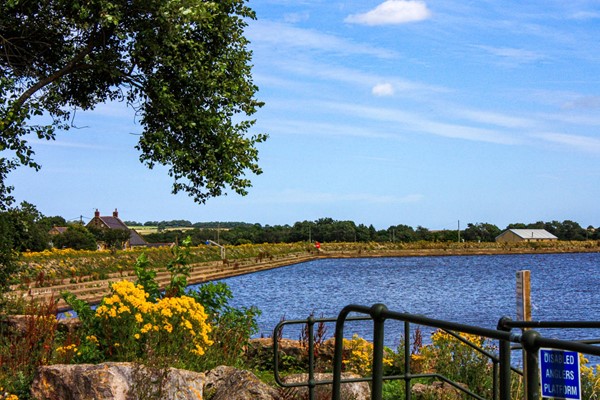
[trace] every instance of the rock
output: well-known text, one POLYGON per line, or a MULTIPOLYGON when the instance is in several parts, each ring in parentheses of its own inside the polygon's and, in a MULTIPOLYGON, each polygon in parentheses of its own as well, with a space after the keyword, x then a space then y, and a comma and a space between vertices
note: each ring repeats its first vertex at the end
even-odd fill
POLYGON ((278 391, 274 388, 260 381, 255 375, 248 371, 242 370, 227 366, 220 366, 206 373, 206 382, 204 388, 204 392, 207 399, 214 400, 277 400, 281 399, 278 391))
MULTIPOLYGON (((254 366, 265 369, 273 369, 273 338, 250 339, 246 353, 246 359, 251 362, 254 366)), ((282 338, 279 342, 280 363, 279 368, 283 368, 283 356, 295 359, 299 367, 305 368, 308 364, 308 347, 300 341, 282 338)), ((335 340, 332 338, 315 345, 315 361, 318 369, 325 370, 331 370, 334 351, 334 346, 335 340)))
MULTIPOLYGON (((42 321, 39 316, 27 315, 3 315, 0 319, 0 332, 7 334, 19 336, 27 336, 30 330, 34 329, 35 326, 43 326, 47 328, 48 326, 53 324, 54 320, 52 322, 48 321, 42 321)), ((56 320, 56 330, 69 334, 75 334, 82 324, 77 318, 71 318, 56 320)), ((54 315, 49 317, 54 319, 54 315)))
POLYGON ((31 316, 23 315, 3 315, 0 321, 0 330, 3 334, 7 334, 19 336, 26 336, 28 332, 32 321, 31 316))
POLYGON ((38 368, 31 390, 32 398, 36 398, 48 400, 76 400, 83 399, 106 400, 167 399, 172 400, 199 400, 203 398, 204 374, 171 368, 164 370, 152 370, 134 363, 116 363, 111 362, 103 364, 51 365, 38 368))
MULTIPOLYGON (((448 400, 458 400, 463 398, 462 392, 455 387, 445 382, 436 381, 428 385, 419 383, 414 384, 411 390, 413 395, 416 400, 423 399, 428 399, 432 398, 448 400)), ((465 386, 459 383, 458 385, 465 386)))
MULTIPOLYGON (((341 399, 363 400, 367 400, 371 399, 371 390, 368 382, 351 382, 349 383, 341 383, 341 399)), ((332 384, 327 385, 317 385, 315 389, 315 398, 320 399, 330 399, 332 395, 332 384)), ((307 383, 308 379, 308 374, 294 374, 282 378, 283 383, 307 383)), ((316 382, 325 381, 333 379, 333 374, 329 373, 317 373, 313 375, 316 382)), ((308 387, 299 387, 293 389, 299 398, 308 398, 308 387)), ((347 379, 353 379, 360 378, 359 375, 351 373, 342 373, 342 380, 347 379)))

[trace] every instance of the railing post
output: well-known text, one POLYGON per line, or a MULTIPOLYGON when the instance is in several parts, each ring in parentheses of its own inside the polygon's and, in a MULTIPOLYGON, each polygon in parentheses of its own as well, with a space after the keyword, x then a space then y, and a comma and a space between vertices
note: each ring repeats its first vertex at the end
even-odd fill
POLYGON ((315 322, 315 317, 312 315, 307 318, 308 348, 308 364, 309 362, 308 376, 309 400, 314 400, 315 396, 315 389, 316 385, 314 377, 314 334, 313 330, 315 322))
MULTIPOLYGON (((499 378, 499 400, 510 400, 511 394, 510 392, 511 388, 511 355, 510 342, 506 340, 499 340, 499 362, 500 366, 498 380, 499 378)), ((498 321, 497 329, 500 330, 510 332, 511 328, 506 326, 506 322, 511 321, 510 317, 503 317, 498 321)), ((496 396, 496 391, 494 391, 494 396, 496 396)), ((494 382, 496 381, 496 377, 494 377, 494 382)))
POLYGON ((538 337, 540 336, 539 333, 533 330, 526 330, 521 337, 521 342, 526 354, 526 360, 527 365, 526 372, 526 400, 540 400, 540 381, 538 367, 538 361, 539 345, 537 342, 538 337))
POLYGON ((404 359, 405 369, 404 373, 405 379, 404 377, 405 385, 405 400, 411 400, 411 393, 410 378, 408 377, 411 373, 410 364, 411 359, 410 344, 410 324, 407 320, 404 323, 404 359))
POLYGON ((341 378, 343 355, 343 339, 344 323, 346 318, 350 311, 349 306, 346 306, 340 313, 336 321, 335 332, 335 339, 333 367, 332 397, 332 400, 341 400, 341 378))
POLYGON ((373 354, 372 377, 372 400, 381 400, 383 395, 383 368, 384 346, 384 326, 385 318, 382 314, 387 311, 387 307, 383 304, 376 304, 371 307, 371 313, 370 313, 374 323, 373 344, 373 354))

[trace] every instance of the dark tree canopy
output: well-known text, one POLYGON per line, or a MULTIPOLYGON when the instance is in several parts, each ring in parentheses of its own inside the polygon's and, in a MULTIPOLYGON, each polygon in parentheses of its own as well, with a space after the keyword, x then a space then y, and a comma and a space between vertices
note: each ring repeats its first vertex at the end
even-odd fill
POLYGON ((157 164, 168 166, 170 176, 174 177, 173 192, 184 191, 201 203, 230 189, 244 195, 251 182, 244 176, 248 172, 259 174, 257 144, 265 140, 265 134, 247 135, 255 120, 248 119, 262 104, 254 98, 257 88, 251 80, 251 53, 247 48, 248 42, 243 34, 247 19, 255 18, 254 12, 245 5, 246 0, 88 0, 8 0, 0 2, 0 149, 0 205, 6 207, 11 188, 5 184, 6 174, 19 165, 39 168, 27 139, 33 137, 52 140, 58 130, 69 129, 76 110, 88 110, 103 102, 121 100, 135 109, 143 130, 137 146, 141 161, 150 168, 157 164))
POLYGON ((65 232, 55 236, 53 240, 53 246, 59 249, 70 248, 77 250, 97 250, 97 243, 93 234, 82 225, 75 223, 74 224, 70 224, 65 232))

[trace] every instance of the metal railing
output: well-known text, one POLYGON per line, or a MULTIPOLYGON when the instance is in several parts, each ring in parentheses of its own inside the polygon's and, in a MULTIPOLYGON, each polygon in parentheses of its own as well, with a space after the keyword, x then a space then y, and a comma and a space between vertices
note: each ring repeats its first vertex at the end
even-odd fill
POLYGON ((274 372, 276 382, 283 387, 308 387, 309 400, 315 399, 315 388, 320 385, 332 385, 332 400, 341 400, 341 383, 371 381, 371 400, 382 400, 384 380, 400 379, 405 381, 405 399, 411 399, 410 385, 412 380, 419 378, 434 378, 447 383, 472 398, 484 400, 481 396, 439 374, 411 374, 409 346, 410 323, 444 330, 454 337, 487 357, 492 364, 493 383, 492 394, 494 400, 509 400, 511 396, 511 371, 522 373, 511 366, 511 344, 516 344, 522 347, 527 368, 525 372, 526 400, 540 400, 540 384, 538 366, 538 350, 543 347, 574 351, 586 354, 600 356, 600 347, 591 345, 592 341, 586 343, 547 338, 530 328, 600 328, 600 321, 513 321, 508 317, 501 318, 496 329, 490 329, 430 318, 419 315, 390 311, 384 304, 376 304, 370 307, 358 305, 347 305, 336 318, 323 318, 317 319, 312 316, 305 320, 281 321, 274 330, 274 338, 278 337, 283 326, 289 324, 306 324, 308 352, 308 381, 304 383, 283 383, 279 373, 279 347, 278 340, 274 340, 274 372), (348 379, 342 379, 344 325, 346 321, 373 320, 373 348, 372 373, 371 377, 348 379), (333 363, 333 380, 315 381, 314 338, 314 324, 335 321, 335 347, 333 363), (383 376, 384 339, 385 333, 384 324, 386 320, 395 320, 404 322, 404 375, 383 376), (454 332, 465 333, 498 341, 498 355, 493 354, 463 338, 454 332), (518 333, 512 332, 512 328, 529 329, 518 333), (362 316, 350 316, 350 313, 364 314, 362 316))

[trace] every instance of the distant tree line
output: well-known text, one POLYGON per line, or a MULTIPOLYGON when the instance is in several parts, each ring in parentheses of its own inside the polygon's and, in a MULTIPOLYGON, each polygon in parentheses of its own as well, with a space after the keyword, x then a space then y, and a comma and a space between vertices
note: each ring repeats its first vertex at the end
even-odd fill
MULTIPOLYGON (((186 220, 158 221, 149 221, 143 224, 132 221, 125 221, 128 226, 164 226, 163 231, 143 236, 147 241, 153 243, 172 243, 180 241, 185 237, 190 236, 194 245, 202 244, 209 240, 232 245, 259 243, 289 243, 305 241, 334 242, 404 242, 433 241, 437 242, 468 241, 493 242, 502 230, 495 225, 488 223, 470 223, 462 230, 431 230, 421 226, 413 227, 401 224, 378 230, 373 225, 357 224, 352 221, 340 221, 329 218, 321 218, 317 220, 297 222, 292 225, 266 225, 237 222, 212 222, 192 223, 186 220)), ((46 217, 32 204, 24 202, 17 206, 0 212, 0 262, 14 258, 15 254, 25 251, 42 251, 51 247, 95 250, 100 241, 112 248, 120 248, 129 237, 126 231, 89 229, 77 222, 68 222, 61 216, 46 217), (66 231, 59 235, 50 235, 50 229, 56 226, 68 227, 66 231)), ((510 224, 505 228, 528 228, 545 229, 562 240, 573 240, 600 239, 600 230, 590 226, 583 228, 577 222, 566 220, 565 221, 539 222, 529 224, 519 223, 510 224)))
POLYGON ((140 222, 126 220, 128 221, 123 221, 126 226, 133 227, 157 227, 159 230, 169 228, 191 228, 189 227, 204 229, 209 229, 213 228, 218 229, 222 228, 225 229, 229 229, 241 226, 251 226, 251 223, 239 222, 199 222, 193 223, 188 220, 152 221, 140 222))
MULTIPOLYGON (((201 244, 208 240, 219 241, 219 243, 236 245, 250 243, 290 243, 302 241, 337 242, 407 242, 428 241, 441 242, 462 241, 493 242, 503 230, 491 223, 469 223, 463 230, 430 230, 421 226, 413 227, 401 224, 393 225, 386 229, 378 230, 372 225, 356 224, 352 221, 338 221, 331 218, 322 218, 315 221, 297 222, 293 225, 268 225, 240 223, 229 223, 230 229, 227 223, 208 223, 203 227, 185 230, 170 229, 144 236, 148 242, 175 242, 190 235, 193 244, 201 244)), ((590 226, 584 228, 575 222, 566 219, 565 221, 539 222, 529 224, 517 223, 508 225, 505 229, 544 229, 558 237, 559 240, 581 240, 600 239, 600 230, 590 226)))

